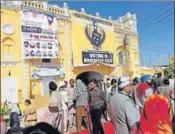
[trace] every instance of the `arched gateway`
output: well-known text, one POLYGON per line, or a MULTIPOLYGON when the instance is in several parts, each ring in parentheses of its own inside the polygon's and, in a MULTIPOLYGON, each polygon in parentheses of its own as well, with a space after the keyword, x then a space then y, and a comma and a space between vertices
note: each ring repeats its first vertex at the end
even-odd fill
POLYGON ((88 83, 91 79, 102 80, 104 79, 104 77, 101 73, 93 71, 86 71, 88 72, 83 72, 79 74, 76 78, 77 79, 81 79, 87 86, 88 83))

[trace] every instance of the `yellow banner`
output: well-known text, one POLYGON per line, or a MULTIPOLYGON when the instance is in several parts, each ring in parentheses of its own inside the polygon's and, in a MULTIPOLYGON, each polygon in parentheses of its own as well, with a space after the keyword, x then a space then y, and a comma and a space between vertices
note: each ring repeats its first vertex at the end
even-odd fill
POLYGON ((82 13, 76 12, 77 11, 73 11, 71 12, 72 18, 72 35, 73 51, 74 65, 76 66, 80 66, 84 64, 91 64, 97 62, 101 62, 107 64, 113 64, 113 57, 114 43, 114 39, 115 37, 113 24, 109 20, 96 17, 82 13))

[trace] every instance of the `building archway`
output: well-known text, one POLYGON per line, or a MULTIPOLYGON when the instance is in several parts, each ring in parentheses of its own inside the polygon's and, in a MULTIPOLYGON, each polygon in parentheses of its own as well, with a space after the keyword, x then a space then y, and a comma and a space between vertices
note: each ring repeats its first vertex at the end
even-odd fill
POLYGON ((94 79, 99 80, 103 80, 104 79, 104 75, 98 72, 92 71, 86 71, 88 72, 83 72, 79 74, 76 78, 77 79, 81 79, 82 81, 83 82, 87 85, 90 80, 94 79))

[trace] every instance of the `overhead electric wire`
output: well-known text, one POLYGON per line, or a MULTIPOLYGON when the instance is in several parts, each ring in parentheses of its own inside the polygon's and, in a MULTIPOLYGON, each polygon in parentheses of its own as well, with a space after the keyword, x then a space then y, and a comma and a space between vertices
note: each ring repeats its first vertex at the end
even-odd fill
POLYGON ((168 19, 161 23, 157 23, 159 24, 154 27, 152 27, 147 31, 150 32, 151 30, 155 30, 155 28, 157 28, 167 23, 168 22, 169 22, 173 19, 174 20, 174 18, 173 17, 175 16, 171 16, 172 17, 168 19))
POLYGON ((143 24, 147 25, 150 20, 154 17, 155 17, 155 14, 156 14, 163 10, 164 8, 165 10, 165 6, 166 7, 171 3, 173 2, 171 1, 169 2, 162 7, 160 8, 153 14, 148 18, 150 19, 147 19, 146 23, 143 24))
MULTIPOLYGON (((158 33, 158 31, 156 31, 151 33, 150 33, 145 37, 148 37, 154 35, 158 33)), ((173 24, 175 23, 168 25, 168 26, 161 29, 159 31, 165 29, 167 29, 175 25, 173 24)))
MULTIPOLYGON (((169 1, 171 2, 166 3, 163 7, 159 8, 155 13, 150 16, 148 20, 147 19, 145 24, 144 22, 144 29, 146 29, 149 33, 145 35, 147 36, 143 38, 145 38, 155 35, 157 35, 161 30, 170 28, 170 27, 174 26, 174 22, 169 25, 168 26, 168 22, 170 22, 173 16, 174 19, 174 12, 171 12, 172 7, 167 9, 167 7, 174 1, 169 1), (160 26, 164 26, 165 27, 160 29, 160 26), (155 28, 160 30, 157 31, 155 31, 155 28)), ((157 53, 160 54, 164 54, 168 55, 172 52, 169 52, 161 51, 153 49, 139 45, 139 49, 144 49, 148 51, 152 51, 157 53)), ((148 43, 150 43, 149 41, 148 43)))
MULTIPOLYGON (((157 24, 160 24, 162 22, 163 24, 165 20, 166 21, 167 18, 174 17, 174 11, 170 13, 162 18, 161 18, 154 22, 154 23, 157 27, 157 24)), ((150 26, 146 28, 147 30, 153 27, 152 26, 151 24, 150 26)))
POLYGON ((148 25, 144 25, 146 29, 149 25, 147 24, 152 24, 152 22, 156 21, 158 19, 163 16, 170 11, 175 11, 171 9, 174 9, 174 7, 172 7, 168 9, 162 13, 158 16, 154 16, 152 21, 148 23, 146 24, 148 25))
POLYGON ((139 45, 139 49, 142 49, 140 47, 141 47, 147 50, 152 51, 159 53, 170 54, 170 52, 161 51, 153 49, 147 48, 149 47, 140 46, 139 45))

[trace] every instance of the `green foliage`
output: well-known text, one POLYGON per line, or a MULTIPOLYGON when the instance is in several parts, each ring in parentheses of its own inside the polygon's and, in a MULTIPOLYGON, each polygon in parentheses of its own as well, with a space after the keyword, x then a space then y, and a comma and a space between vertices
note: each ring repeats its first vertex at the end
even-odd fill
POLYGON ((170 64, 164 69, 164 73, 167 78, 169 75, 175 76, 175 70, 174 66, 175 64, 173 63, 171 64, 170 64))
POLYGON ((4 117, 9 115, 10 113, 7 103, 6 101, 2 106, 1 104, 0 115, 0 116, 4 117))

